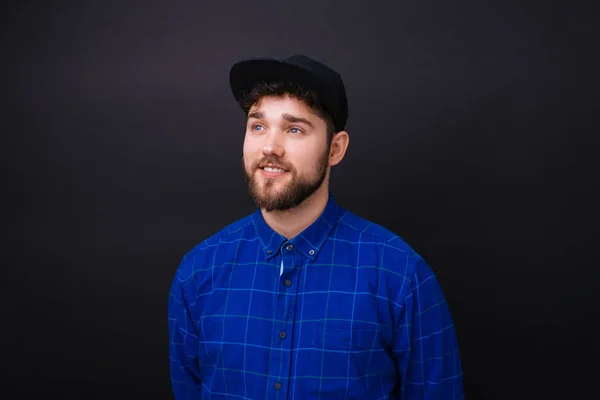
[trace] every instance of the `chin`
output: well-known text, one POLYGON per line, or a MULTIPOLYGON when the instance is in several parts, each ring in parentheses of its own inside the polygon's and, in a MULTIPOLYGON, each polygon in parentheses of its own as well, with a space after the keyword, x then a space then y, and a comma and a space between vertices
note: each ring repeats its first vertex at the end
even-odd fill
POLYGON ((264 185, 261 188, 261 196, 262 198, 271 200, 272 199, 276 199, 280 198, 285 191, 285 189, 281 188, 276 189, 272 186, 271 186, 267 188, 266 189, 264 185))

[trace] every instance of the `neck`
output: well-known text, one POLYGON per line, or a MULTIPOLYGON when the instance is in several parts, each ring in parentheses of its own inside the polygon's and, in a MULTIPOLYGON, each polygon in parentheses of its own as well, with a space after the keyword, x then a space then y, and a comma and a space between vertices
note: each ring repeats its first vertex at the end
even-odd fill
POLYGON ((282 211, 276 210, 271 212, 261 211, 266 223, 275 231, 288 239, 288 240, 296 236, 313 223, 321 215, 327 204, 329 196, 327 185, 323 185, 317 191, 298 206, 292 209, 282 211))

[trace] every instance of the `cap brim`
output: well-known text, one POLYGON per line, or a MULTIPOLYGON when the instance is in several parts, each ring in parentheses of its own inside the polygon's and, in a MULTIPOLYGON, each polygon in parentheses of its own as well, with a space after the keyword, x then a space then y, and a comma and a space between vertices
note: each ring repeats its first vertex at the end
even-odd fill
POLYGON ((324 84, 319 77, 310 71, 296 65, 288 63, 284 61, 272 58, 255 58, 238 62, 231 67, 230 74, 230 84, 233 95, 238 102, 252 89, 254 85, 260 82, 270 82, 282 80, 287 81, 291 81, 321 91, 324 84))

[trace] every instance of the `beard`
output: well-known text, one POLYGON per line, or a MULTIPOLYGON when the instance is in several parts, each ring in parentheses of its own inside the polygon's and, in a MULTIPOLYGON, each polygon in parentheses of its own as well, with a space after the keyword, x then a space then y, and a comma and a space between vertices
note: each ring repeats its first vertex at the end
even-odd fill
POLYGON ((329 151, 325 151, 321 157, 317 160, 316 171, 310 175, 298 176, 294 168, 281 160, 276 156, 267 156, 253 164, 248 172, 244 165, 245 179, 248 186, 248 191, 256 206, 268 212, 276 210, 282 211, 292 209, 300 205, 320 188, 326 177, 329 151), (266 178, 262 186, 259 180, 255 177, 261 163, 271 163, 283 166, 291 176, 291 180, 283 187, 279 190, 276 189, 276 178, 266 178))

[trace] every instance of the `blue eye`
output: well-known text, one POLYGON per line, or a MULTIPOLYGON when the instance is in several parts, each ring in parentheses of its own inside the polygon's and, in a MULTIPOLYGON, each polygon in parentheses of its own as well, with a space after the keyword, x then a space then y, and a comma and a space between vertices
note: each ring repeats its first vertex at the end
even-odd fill
POLYGON ((260 129, 257 128, 263 128, 262 125, 258 124, 254 124, 251 129, 255 131, 260 129))
POLYGON ((302 131, 300 129, 296 128, 290 128, 290 132, 293 133, 302 133, 302 131))

